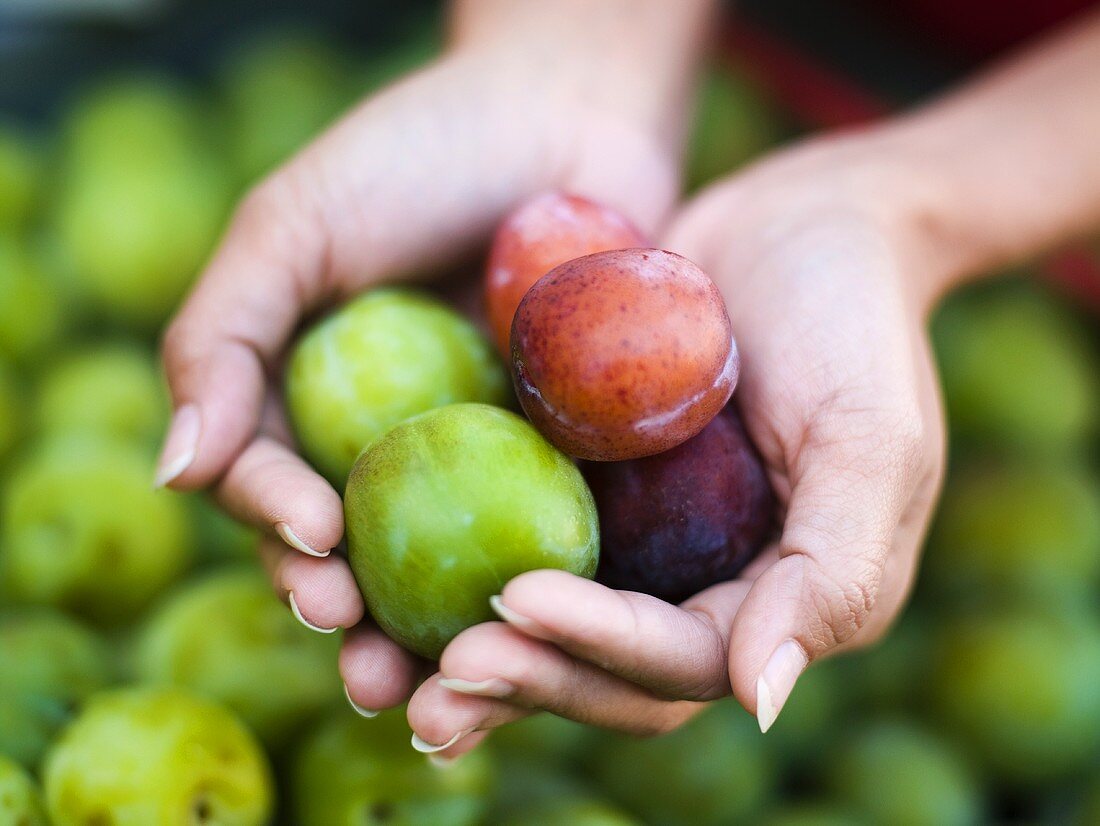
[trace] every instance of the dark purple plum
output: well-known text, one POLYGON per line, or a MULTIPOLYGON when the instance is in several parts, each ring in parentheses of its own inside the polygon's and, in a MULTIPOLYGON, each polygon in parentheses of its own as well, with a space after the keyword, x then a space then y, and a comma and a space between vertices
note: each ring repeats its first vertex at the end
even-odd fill
POLYGON ((675 448, 653 456, 617 462, 585 462, 581 467, 597 503, 601 535, 601 552, 597 579, 610 587, 647 593, 676 604, 709 586, 736 577, 773 535, 777 502, 759 454, 747 434, 734 405, 728 404, 701 432, 675 448))

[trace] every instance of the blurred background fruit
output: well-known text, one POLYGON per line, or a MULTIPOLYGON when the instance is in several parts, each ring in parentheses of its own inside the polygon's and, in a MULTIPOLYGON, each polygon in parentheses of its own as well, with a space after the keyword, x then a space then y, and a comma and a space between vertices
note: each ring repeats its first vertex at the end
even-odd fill
POLYGON ((0 754, 0 822, 17 826, 48 826, 41 793, 34 780, 24 768, 12 760, 0 754))

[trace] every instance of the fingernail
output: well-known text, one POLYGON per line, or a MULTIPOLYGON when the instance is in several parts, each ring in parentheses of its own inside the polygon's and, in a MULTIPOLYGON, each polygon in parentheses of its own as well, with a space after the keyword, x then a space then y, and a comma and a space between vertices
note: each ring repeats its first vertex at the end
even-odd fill
POLYGON ((352 709, 360 716, 367 719, 371 719, 378 716, 380 712, 366 708, 357 703, 351 696, 347 685, 345 683, 344 688, 345 697, 352 709))
POLYGON ((279 537, 289 546, 299 551, 311 556, 323 558, 329 556, 330 550, 318 551, 311 547, 295 534, 287 523, 281 521, 275 523, 274 528, 279 537))
POLYGON ((539 624, 527 617, 511 609, 504 604, 500 595, 494 595, 489 598, 489 602, 492 609, 502 620, 531 636, 539 638, 548 638, 548 632, 539 624))
POLYGON ((434 754, 428 754, 427 759, 429 763, 437 768, 444 769, 451 767, 457 758, 434 754))
POLYGON ((297 604, 293 591, 288 591, 288 599, 291 610, 295 618, 303 625, 313 631, 325 634, 331 634, 337 631, 339 628, 324 628, 313 624, 304 618, 297 604))
POLYGON ((471 681, 454 678, 440 678, 439 685, 447 689, 458 693, 479 696, 502 698, 508 697, 515 692, 515 687, 507 681, 501 678, 492 678, 481 681, 471 681))
POLYGON ((795 683, 808 664, 808 658, 800 644, 791 638, 780 644, 771 656, 757 680, 757 717, 761 732, 767 732, 774 723, 794 687, 795 683))
POLYGON ((196 455, 201 426, 201 418, 198 407, 193 404, 187 404, 180 407, 173 415, 156 470, 154 481, 154 489, 163 488, 185 471, 193 462, 196 455))
POLYGON ((421 738, 416 733, 412 733, 411 744, 415 751, 425 754, 434 754, 445 750, 456 744, 461 739, 471 733, 474 729, 471 728, 458 732, 444 744, 438 745, 429 744, 421 738))

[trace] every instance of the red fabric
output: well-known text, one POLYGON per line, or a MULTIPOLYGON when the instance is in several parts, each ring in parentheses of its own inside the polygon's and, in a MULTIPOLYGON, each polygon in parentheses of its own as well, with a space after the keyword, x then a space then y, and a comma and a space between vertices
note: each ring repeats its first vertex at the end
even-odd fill
POLYGON ((1096 0, 894 0, 885 3, 868 0, 868 4, 880 13, 888 15, 923 38, 932 38, 947 50, 966 58, 981 59, 1016 45, 1096 4, 1096 0))

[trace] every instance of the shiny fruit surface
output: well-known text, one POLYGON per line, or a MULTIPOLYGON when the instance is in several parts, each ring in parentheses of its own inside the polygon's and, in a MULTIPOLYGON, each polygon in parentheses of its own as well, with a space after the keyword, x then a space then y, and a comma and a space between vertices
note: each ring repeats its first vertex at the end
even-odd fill
POLYGON ((494 618, 489 602, 512 577, 529 570, 555 568, 590 578, 595 572, 599 545, 596 511, 591 494, 576 467, 525 421, 508 411, 481 404, 456 404, 432 410, 395 426, 361 455, 350 475, 344 501, 350 563, 373 617, 389 635, 414 653, 436 659, 450 640, 465 628, 494 618))
POLYGON ((523 296, 537 280, 554 268, 572 259, 602 251, 647 246, 646 237, 626 218, 614 209, 579 196, 557 191, 549 191, 523 202, 506 217, 497 229, 490 251, 487 268, 485 291, 489 319, 495 341, 501 353, 508 356, 512 320, 523 296))
POLYGON ((734 406, 729 404, 697 435, 668 451, 652 456, 618 462, 585 462, 581 469, 592 491, 600 514, 601 556, 597 579, 613 588, 644 592, 677 603, 716 583, 733 579, 756 555, 773 533, 777 504, 760 457, 749 438, 734 406))
POLYGON ((604 461, 638 458, 668 450, 701 431, 729 400, 739 375, 739 359, 722 296, 707 275, 685 258, 662 250, 632 249, 598 253, 566 262, 541 279, 524 296, 513 323, 511 349, 514 384, 523 409, 543 434, 566 453, 585 459, 604 461))
POLYGON ((194 826, 199 823, 223 826, 259 826, 269 821, 273 797, 270 767, 256 740, 240 721, 220 706, 182 691, 137 687, 98 695, 63 733, 46 758, 43 774, 48 811, 54 826, 86 826, 95 822, 118 826, 194 826))
POLYGON ((507 376, 489 344, 472 325, 444 304, 423 294, 407 290, 383 289, 360 295, 309 330, 295 345, 287 367, 286 398, 291 421, 306 458, 341 491, 359 453, 395 423, 431 409, 456 402, 508 403, 507 376))

